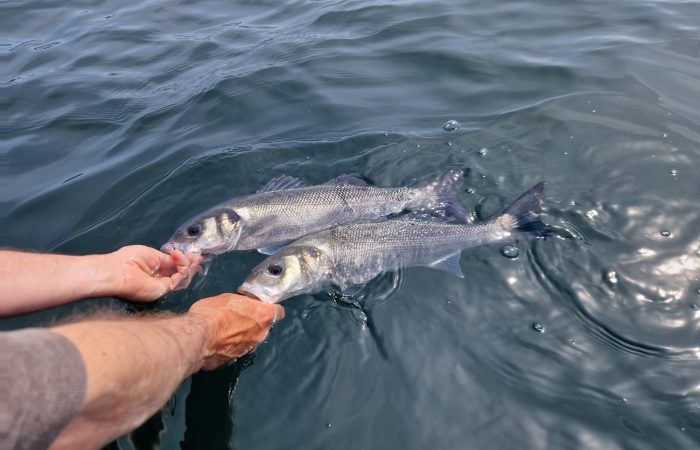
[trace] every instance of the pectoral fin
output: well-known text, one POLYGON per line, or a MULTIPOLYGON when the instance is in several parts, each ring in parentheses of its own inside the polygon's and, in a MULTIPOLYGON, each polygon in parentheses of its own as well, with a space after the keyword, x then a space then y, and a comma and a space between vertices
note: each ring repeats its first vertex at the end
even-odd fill
POLYGON ((459 262, 461 253, 460 252, 449 255, 442 259, 436 261, 430 264, 429 263, 429 267, 437 269, 446 271, 460 278, 466 278, 462 270, 459 262))
POLYGON ((280 244, 280 245, 264 247, 257 249, 259 253, 267 255, 271 255, 276 253, 282 249, 288 244, 286 243, 284 244, 280 244))

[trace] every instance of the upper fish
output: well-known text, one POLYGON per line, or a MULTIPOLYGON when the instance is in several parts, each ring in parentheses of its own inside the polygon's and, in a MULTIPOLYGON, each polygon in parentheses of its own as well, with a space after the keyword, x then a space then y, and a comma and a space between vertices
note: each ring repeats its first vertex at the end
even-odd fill
POLYGON ((235 198, 208 210, 182 225, 162 248, 166 253, 176 249, 186 252, 199 252, 205 254, 218 254, 233 250, 257 249, 263 253, 271 254, 283 245, 312 233, 346 223, 373 220, 406 210, 440 215, 467 216, 455 198, 463 182, 463 171, 452 170, 433 179, 411 187, 381 187, 371 186, 355 174, 342 175, 320 185, 308 186, 301 180, 286 175, 273 179, 255 194, 235 198))
POLYGON ((410 218, 341 225, 297 240, 269 257, 256 267, 240 288, 239 292, 256 297, 267 303, 276 303, 298 294, 318 292, 333 285, 341 288, 366 282, 383 272, 411 266, 428 266, 449 271, 464 278, 458 259, 462 250, 470 247, 513 240, 519 237, 546 235, 550 230, 540 219, 544 183, 540 183, 526 192, 500 213, 485 221, 471 225, 455 224, 410 218))

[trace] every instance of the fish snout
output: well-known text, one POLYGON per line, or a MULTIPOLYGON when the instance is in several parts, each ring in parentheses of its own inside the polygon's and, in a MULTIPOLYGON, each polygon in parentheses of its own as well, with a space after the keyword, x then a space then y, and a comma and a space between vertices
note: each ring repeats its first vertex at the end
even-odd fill
POLYGON ((160 250, 165 253, 170 254, 177 250, 184 254, 193 253, 202 253, 198 248, 191 244, 185 243, 179 243, 170 241, 166 243, 161 246, 160 250))

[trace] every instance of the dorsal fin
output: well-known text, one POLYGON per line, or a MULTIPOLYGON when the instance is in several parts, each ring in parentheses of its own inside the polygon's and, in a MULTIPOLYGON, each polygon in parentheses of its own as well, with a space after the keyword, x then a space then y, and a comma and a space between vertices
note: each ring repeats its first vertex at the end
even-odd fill
POLYGON ((261 193, 271 191, 275 191, 289 189, 298 188, 306 186, 305 182, 297 178, 291 176, 283 175, 272 179, 266 184, 257 191, 257 193, 261 193))
POLYGON ((328 181, 323 184, 332 185, 344 185, 363 186, 367 186, 368 184, 359 174, 355 173, 350 173, 348 174, 342 174, 328 181))
POLYGON ((466 278, 461 268, 460 263, 460 257, 461 253, 458 252, 447 256, 430 264, 428 266, 437 269, 446 271, 460 278, 466 278))

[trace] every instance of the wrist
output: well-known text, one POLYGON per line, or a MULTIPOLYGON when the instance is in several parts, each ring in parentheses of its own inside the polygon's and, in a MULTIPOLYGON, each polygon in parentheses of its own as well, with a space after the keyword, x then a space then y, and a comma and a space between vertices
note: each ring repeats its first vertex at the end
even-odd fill
POLYGON ((169 336, 173 341, 177 342, 184 357, 185 368, 184 369, 186 376, 191 375, 201 370, 210 354, 212 330, 211 324, 205 318, 186 314, 187 315, 178 316, 160 321, 159 325, 169 336))
POLYGON ((89 284, 91 288, 90 297, 119 297, 122 293, 122 289, 123 281, 120 273, 121 267, 121 261, 115 261, 114 253, 102 254, 89 255, 80 257, 86 265, 90 267, 92 271, 89 284))

